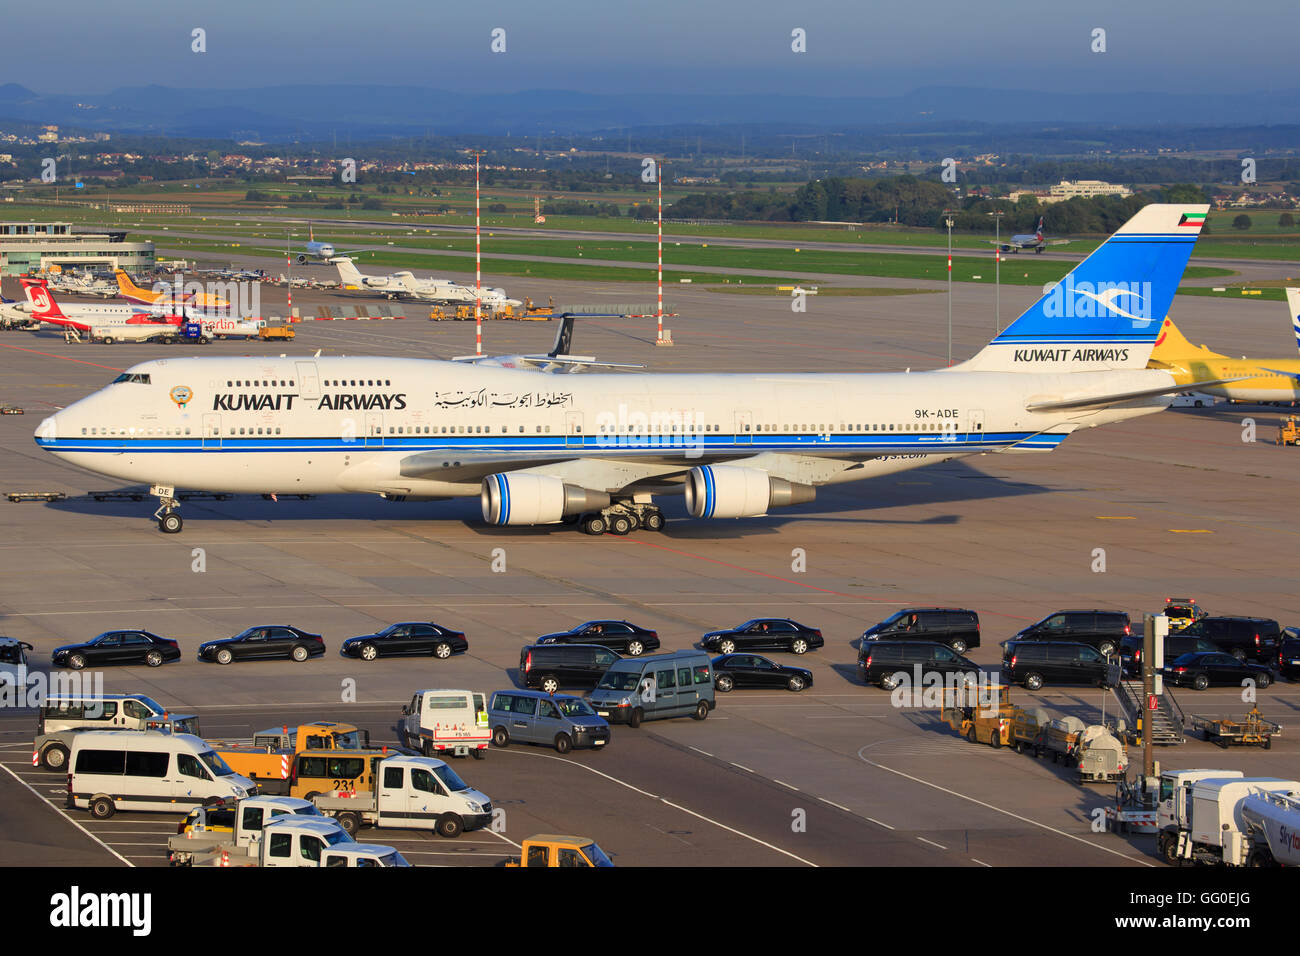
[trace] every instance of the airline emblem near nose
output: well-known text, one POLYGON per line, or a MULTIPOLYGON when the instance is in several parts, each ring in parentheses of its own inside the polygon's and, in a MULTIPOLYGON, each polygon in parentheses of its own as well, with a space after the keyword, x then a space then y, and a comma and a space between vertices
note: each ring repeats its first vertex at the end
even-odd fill
POLYGON ((172 388, 169 393, 171 399, 179 408, 183 409, 190 402, 193 397, 193 390, 187 386, 180 385, 172 388))

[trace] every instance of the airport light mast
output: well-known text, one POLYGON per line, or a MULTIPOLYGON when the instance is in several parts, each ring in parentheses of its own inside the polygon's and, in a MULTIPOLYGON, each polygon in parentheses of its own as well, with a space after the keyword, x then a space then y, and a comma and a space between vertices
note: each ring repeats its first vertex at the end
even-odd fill
POLYGON ((945 209, 944 212, 948 235, 947 275, 948 291, 948 366, 952 367, 952 228, 954 224, 953 214, 955 210, 945 209))
POLYGON ((476 333, 476 355, 482 355, 481 296, 481 231, 480 208, 480 160, 485 151, 472 151, 475 159, 476 205, 476 290, 475 311, 476 333))
POLYGON ((1000 333, 1000 258, 1001 254, 1000 241, 1000 220, 1005 214, 1004 210, 998 209, 988 214, 995 219, 995 336, 1000 333))
POLYGON ((657 216, 657 230, 658 234, 657 247, 657 331, 656 344, 660 345, 664 344, 663 316, 663 280, 662 253, 663 245, 662 169, 665 163, 657 160, 656 165, 657 201, 658 205, 657 216))

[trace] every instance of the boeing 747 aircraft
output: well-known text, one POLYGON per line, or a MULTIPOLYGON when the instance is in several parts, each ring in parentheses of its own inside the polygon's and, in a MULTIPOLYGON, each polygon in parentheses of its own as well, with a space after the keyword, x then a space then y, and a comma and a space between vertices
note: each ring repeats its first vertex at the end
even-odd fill
POLYGON ((592 534, 664 527, 654 496, 684 493, 688 513, 699 519, 762 516, 772 508, 812 501, 820 488, 976 454, 1049 452, 1075 431, 1160 412, 1181 387, 1168 371, 1145 368, 1208 209, 1207 205, 1147 205, 971 359, 951 369, 904 373, 590 374, 563 376, 445 361, 380 357, 234 357, 163 359, 136 364, 104 388, 47 418, 35 433, 39 448, 100 475, 149 484, 162 503, 155 515, 164 533, 182 530, 175 489, 292 494, 369 493, 408 500, 479 496, 484 520, 497 526, 576 522, 592 534))

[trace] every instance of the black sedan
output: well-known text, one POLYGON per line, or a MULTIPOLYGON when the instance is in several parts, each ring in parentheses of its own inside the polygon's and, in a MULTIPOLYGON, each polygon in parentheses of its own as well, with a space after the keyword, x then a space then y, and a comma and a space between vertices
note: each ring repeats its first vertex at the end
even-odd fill
POLYGON ((728 654, 741 650, 781 650, 801 654, 809 650, 822 647, 824 643, 820 630, 806 627, 788 619, 765 619, 751 619, 735 628, 710 632, 704 635, 701 645, 708 650, 728 654))
POLYGON ((449 658, 453 653, 467 651, 468 643, 464 633, 448 629, 430 622, 404 622, 391 625, 378 633, 351 638, 343 642, 341 650, 344 655, 369 661, 381 656, 431 655, 440 659, 449 658))
POLYGON ((1219 652, 1202 652, 1185 654, 1166 664, 1162 671, 1164 680, 1176 686, 1190 686, 1197 690, 1203 690, 1212 685, 1242 686, 1245 680, 1253 680, 1257 688, 1267 687, 1272 681, 1272 675, 1268 667, 1238 660, 1230 654, 1219 652))
POLYGON ((105 632, 85 643, 61 646, 53 651, 52 665, 79 670, 87 666, 103 666, 121 664, 145 664, 152 667, 180 659, 181 653, 178 643, 144 630, 117 630, 105 632))
POLYGON ((657 650, 661 645, 656 631, 643 628, 625 621, 599 620, 586 622, 567 631, 548 634, 537 639, 536 644, 558 644, 575 643, 600 645, 628 656, 638 656, 647 651, 657 650))
POLYGON ((798 692, 813 685, 813 676, 810 670, 778 664, 759 655, 739 653, 725 655, 712 659, 715 689, 720 692, 728 692, 735 688, 761 688, 784 687, 793 692, 798 692))
POLYGON ((299 662, 324 654, 326 647, 321 635, 309 633, 291 626, 255 626, 247 629, 234 637, 202 643, 198 650, 198 658, 202 661, 214 661, 220 664, 229 664, 236 660, 270 659, 289 658, 299 662))

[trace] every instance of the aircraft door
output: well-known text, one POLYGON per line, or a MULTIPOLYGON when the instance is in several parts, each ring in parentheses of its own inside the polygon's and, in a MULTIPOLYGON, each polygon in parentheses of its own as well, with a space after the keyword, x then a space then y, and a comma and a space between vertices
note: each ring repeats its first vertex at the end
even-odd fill
POLYGON ((753 422, 753 418, 752 411, 735 411, 735 418, 736 444, 752 444, 753 422))
POLYGON ((984 410, 980 409, 970 409, 968 415, 968 429, 970 440, 979 441, 983 440, 984 424, 984 410))
POLYGON ((296 366, 298 382, 297 383, 300 397, 305 400, 314 400, 320 397, 319 377, 316 364, 312 362, 297 362, 296 366))
POLYGON ((211 449, 215 450, 221 448, 221 416, 213 414, 205 414, 202 419, 202 428, 201 447, 205 450, 211 449))
POLYGON ((565 434, 567 447, 580 447, 584 444, 583 425, 583 412, 570 411, 565 413, 565 434))
POLYGON ((383 414, 370 412, 366 414, 365 426, 364 447, 383 447, 383 414))

